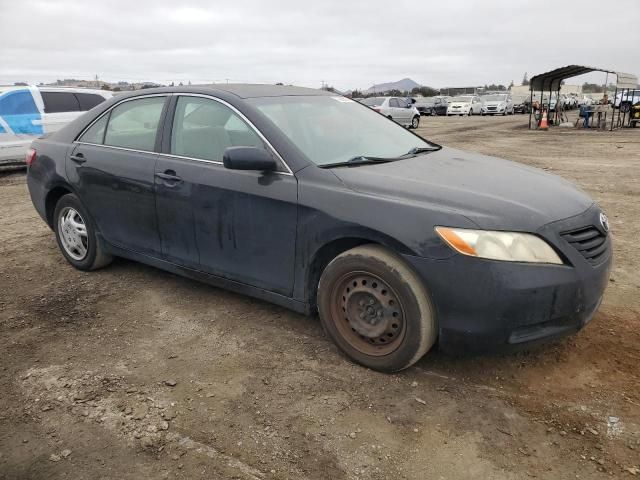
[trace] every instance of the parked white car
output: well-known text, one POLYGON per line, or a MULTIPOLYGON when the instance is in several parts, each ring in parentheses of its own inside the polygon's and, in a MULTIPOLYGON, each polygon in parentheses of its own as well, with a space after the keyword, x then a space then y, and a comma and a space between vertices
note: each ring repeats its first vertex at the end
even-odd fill
POLYGON ((594 103, 593 99, 585 95, 583 95, 577 98, 577 106, 589 106, 593 104, 594 103))
POLYGON ((481 113, 482 103, 479 96, 475 95, 465 95, 463 96, 456 96, 451 99, 447 109, 447 116, 454 115, 472 115, 481 113))
POLYGON ((33 139, 58 130, 84 112, 101 103, 112 96, 111 92, 100 90, 95 90, 76 88, 62 88, 38 86, 14 86, 10 87, 0 87, 0 163, 23 160, 26 152, 33 139))
POLYGON ((507 94, 489 94, 481 97, 482 102, 481 115, 506 115, 508 114, 513 115, 514 111, 514 104, 511 95, 507 94))
POLYGON ((578 100, 577 96, 573 94, 570 94, 565 96, 564 101, 564 109, 567 110, 573 109, 577 107, 578 105, 578 100))
POLYGON ((370 97, 362 100, 362 104, 366 105, 400 124, 410 128, 418 128, 420 120, 420 113, 416 107, 407 99, 396 97, 370 97))

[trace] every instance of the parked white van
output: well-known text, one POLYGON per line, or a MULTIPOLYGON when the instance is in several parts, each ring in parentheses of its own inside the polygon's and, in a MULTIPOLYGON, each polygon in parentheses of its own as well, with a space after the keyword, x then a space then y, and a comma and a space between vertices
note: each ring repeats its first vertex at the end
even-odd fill
POLYGON ((86 111, 101 103, 113 95, 108 91, 77 88, 68 88, 37 86, 20 86, 4 87, 0 86, 0 163, 24 160, 24 156, 32 140, 45 134, 56 131, 86 111))

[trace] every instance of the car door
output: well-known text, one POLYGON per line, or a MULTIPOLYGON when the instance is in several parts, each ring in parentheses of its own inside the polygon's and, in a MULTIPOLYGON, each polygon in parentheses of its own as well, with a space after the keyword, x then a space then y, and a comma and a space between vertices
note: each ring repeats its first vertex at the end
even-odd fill
POLYGON ((413 106, 410 101, 406 98, 397 98, 400 105, 403 124, 410 124, 413 117, 413 106))
POLYGON ((396 98, 391 98, 387 100, 388 104, 388 116, 390 116, 393 120, 398 121, 398 103, 396 98))
POLYGON ((69 180, 92 217, 105 240, 116 246, 137 252, 159 257, 161 252, 157 226, 154 187, 154 170, 160 144, 159 128, 164 112, 166 95, 153 95, 128 99, 120 103, 98 119, 84 131, 74 144, 66 164, 66 169, 69 180))
POLYGON ((172 106, 173 120, 170 132, 165 131, 162 153, 156 165, 156 205, 163 256, 169 261, 201 270, 214 275, 287 295, 292 294, 297 218, 297 180, 265 140, 235 108, 219 99, 184 94, 176 96, 172 106), (225 149, 233 146, 250 146, 269 149, 281 166, 280 172, 243 171, 226 169, 222 163, 225 149))

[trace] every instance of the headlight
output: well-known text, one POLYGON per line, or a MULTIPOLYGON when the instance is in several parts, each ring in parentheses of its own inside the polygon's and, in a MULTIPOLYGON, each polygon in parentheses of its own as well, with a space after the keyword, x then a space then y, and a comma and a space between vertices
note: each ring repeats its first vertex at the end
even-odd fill
POLYGON ((454 250, 465 255, 488 259, 506 261, 557 264, 564 264, 556 252, 543 240, 535 235, 523 233, 452 228, 439 226, 435 228, 439 236, 454 250))

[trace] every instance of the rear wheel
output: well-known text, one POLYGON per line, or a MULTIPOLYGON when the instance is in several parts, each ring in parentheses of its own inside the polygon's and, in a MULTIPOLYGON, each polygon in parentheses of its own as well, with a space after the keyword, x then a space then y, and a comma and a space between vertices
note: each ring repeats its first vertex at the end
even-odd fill
POLYGON ((323 272, 318 287, 318 308, 321 321, 327 333, 342 351, 354 361, 372 369, 385 372, 398 371, 408 367, 420 359, 435 343, 437 336, 436 320, 425 288, 422 282, 400 257, 380 246, 366 245, 345 252, 334 259, 323 272))
POLYGON ((65 258, 77 269, 87 271, 103 267, 111 262, 112 257, 105 252, 98 240, 95 227, 92 220, 78 198, 72 194, 67 194, 60 198, 54 212, 54 229, 58 245, 65 258))
POLYGON ((416 115, 417 116, 414 116, 411 123, 411 127, 416 130, 419 126, 420 121, 420 117, 416 115))

